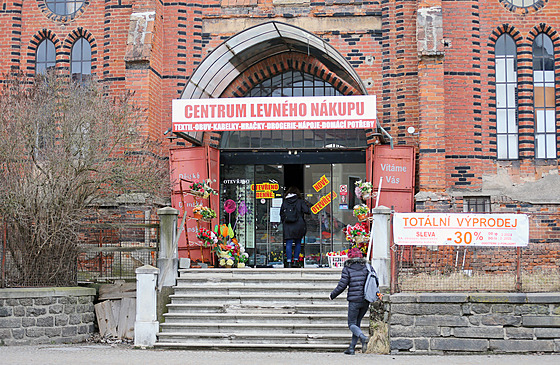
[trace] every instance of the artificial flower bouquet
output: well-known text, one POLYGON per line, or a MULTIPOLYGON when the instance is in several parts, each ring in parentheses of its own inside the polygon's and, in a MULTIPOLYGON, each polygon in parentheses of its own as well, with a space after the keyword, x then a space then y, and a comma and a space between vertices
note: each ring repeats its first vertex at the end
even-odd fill
POLYGON ((237 240, 236 238, 232 238, 226 243, 221 243, 217 245, 214 250, 218 258, 218 265, 221 267, 228 267, 226 268, 234 267, 241 268, 245 267, 247 261, 249 257, 244 248, 237 240))
POLYGON ((349 225, 345 228, 343 230, 346 235, 347 241, 351 241, 357 243, 364 242, 369 239, 369 231, 366 225, 362 224, 366 222, 361 222, 354 225, 353 226, 349 225))
POLYGON ((194 195, 201 196, 204 198, 208 198, 211 194, 213 195, 217 195, 217 192, 210 186, 212 181, 210 180, 212 179, 207 179, 200 182, 193 182, 190 189, 190 193, 194 195))
POLYGON ((217 244, 218 242, 218 238, 216 234, 210 230, 202 227, 198 230, 197 236, 203 243, 205 246, 209 244, 211 245, 213 244, 217 244))
POLYGON ((198 204, 193 208, 193 214, 196 218, 201 219, 206 221, 210 221, 211 219, 216 218, 216 212, 212 209, 208 207, 198 204))
POLYGON ((358 204, 360 205, 355 205, 353 209, 353 215, 361 222, 367 220, 369 212, 369 209, 367 205, 363 204, 358 204))
POLYGON ((372 183, 370 182, 360 180, 355 183, 356 187, 355 188, 355 193, 357 197, 363 200, 369 199, 371 196, 373 188, 372 183))

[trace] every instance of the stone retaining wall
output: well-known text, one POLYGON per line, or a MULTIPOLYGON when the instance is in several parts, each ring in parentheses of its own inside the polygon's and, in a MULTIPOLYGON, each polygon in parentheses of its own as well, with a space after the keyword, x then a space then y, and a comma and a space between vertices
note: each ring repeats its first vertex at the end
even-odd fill
POLYGON ((386 317, 390 325, 390 344, 392 352, 438 353, 448 352, 469 353, 491 352, 498 353, 523 352, 560 352, 560 293, 527 294, 523 293, 494 293, 490 294, 476 293, 400 293, 389 296, 385 305, 386 317))
POLYGON ((96 292, 94 288, 72 288, 18 288, 0 289, 0 345, 22 345, 48 343, 69 343, 82 342, 94 332, 94 309, 93 302, 96 292))

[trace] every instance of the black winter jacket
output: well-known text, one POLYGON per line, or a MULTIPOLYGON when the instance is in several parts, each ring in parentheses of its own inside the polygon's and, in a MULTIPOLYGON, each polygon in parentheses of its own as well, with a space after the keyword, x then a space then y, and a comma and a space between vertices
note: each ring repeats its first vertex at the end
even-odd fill
POLYGON ((333 299, 340 295, 348 286, 347 300, 351 302, 360 302, 364 301, 364 286, 368 275, 368 271, 366 266, 367 260, 364 258, 352 258, 345 261, 340 280, 336 288, 331 293, 329 298, 333 299))
POLYGON ((304 200, 294 195, 290 198, 284 199, 280 210, 281 220, 283 224, 283 232, 285 240, 292 239, 300 239, 304 237, 306 233, 307 229, 306 223, 304 219, 304 214, 311 214, 310 208, 304 200), (289 223, 285 221, 285 212, 288 205, 294 205, 298 214, 298 221, 289 223))

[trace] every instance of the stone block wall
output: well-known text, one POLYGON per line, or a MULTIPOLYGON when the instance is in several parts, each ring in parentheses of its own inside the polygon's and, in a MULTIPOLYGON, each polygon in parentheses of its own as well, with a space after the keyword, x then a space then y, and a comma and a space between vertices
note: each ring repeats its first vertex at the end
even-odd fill
POLYGON ((467 353, 560 352, 560 293, 540 293, 534 294, 520 293, 398 293, 387 298, 386 315, 389 325, 391 352, 440 353, 467 353))
POLYGON ((18 288, 0 289, 0 345, 23 345, 51 343, 73 343, 85 341, 94 331, 94 307, 93 303, 96 292, 94 288, 18 288))

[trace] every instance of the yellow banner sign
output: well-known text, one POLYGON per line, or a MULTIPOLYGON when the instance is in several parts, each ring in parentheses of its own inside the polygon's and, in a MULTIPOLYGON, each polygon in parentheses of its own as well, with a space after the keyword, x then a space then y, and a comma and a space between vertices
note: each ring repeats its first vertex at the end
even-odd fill
POLYGON ((324 187, 329 184, 330 181, 327 179, 325 175, 323 175, 318 182, 316 182, 313 186, 314 190, 318 192, 324 187))
POLYGON ((321 198, 316 204, 311 207, 311 211, 315 214, 319 213, 319 212, 331 203, 334 198, 335 200, 337 196, 336 192, 332 192, 332 197, 330 193, 322 197, 321 198))

